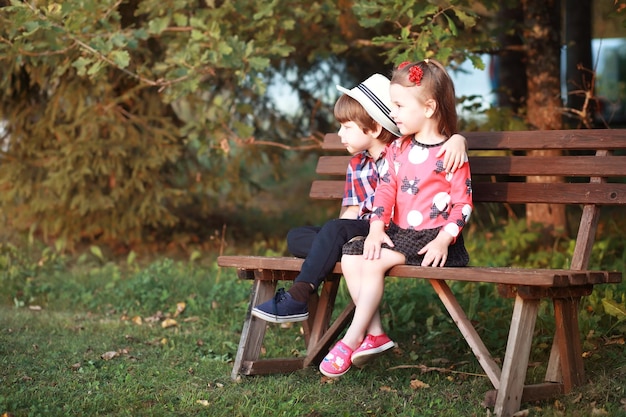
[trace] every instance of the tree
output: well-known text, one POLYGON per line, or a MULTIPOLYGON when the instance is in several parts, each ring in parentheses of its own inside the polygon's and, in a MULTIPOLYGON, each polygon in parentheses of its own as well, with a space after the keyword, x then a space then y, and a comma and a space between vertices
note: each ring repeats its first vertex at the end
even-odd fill
MULTIPOLYGON (((524 34, 526 41, 526 71, 528 86, 527 108, 528 122, 532 128, 542 130, 554 130, 562 128, 562 104, 560 96, 560 51, 561 47, 560 28, 560 2, 556 0, 523 0, 525 29, 524 34)), ((565 210, 563 206, 540 204, 528 204, 526 208, 527 223, 539 223, 564 231, 566 223, 565 210)), ((528 182, 562 181, 562 177, 545 178, 527 177, 528 182)), ((539 156, 558 155, 558 151, 547 150, 543 151, 533 151, 532 155, 539 156)))
POLYGON ((170 235, 180 228, 198 230, 209 224, 217 224, 272 182, 280 181, 291 148, 315 146, 315 139, 334 125, 331 115, 335 80, 327 75, 360 71, 359 78, 373 71, 373 56, 379 71, 398 60, 436 57, 445 62, 463 61, 468 51, 456 35, 459 28, 472 28, 476 15, 463 0, 442 7, 418 1, 318 2, 275 1, 267 3, 238 0, 231 2, 178 2, 150 0, 88 0, 81 2, 23 2, 0 0, 0 118, 5 122, 0 157, 0 206, 12 226, 70 246, 79 241, 125 244, 176 239, 170 235), (292 84, 301 104, 301 113, 282 114, 266 90, 281 75, 292 84))

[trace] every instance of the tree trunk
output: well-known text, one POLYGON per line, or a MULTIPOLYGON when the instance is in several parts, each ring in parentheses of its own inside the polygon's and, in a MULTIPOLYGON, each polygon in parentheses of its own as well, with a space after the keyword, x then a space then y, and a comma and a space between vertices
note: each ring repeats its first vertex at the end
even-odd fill
POLYGON ((592 35, 592 0, 565 0, 565 24, 566 66, 567 104, 568 113, 574 117, 567 122, 573 127, 582 127, 591 128, 593 124, 593 117, 595 110, 594 101, 589 99, 593 96, 592 82, 593 78, 592 49, 591 45, 592 35))
MULTIPOLYGON (((526 40, 527 56, 526 72, 528 84, 528 95, 527 102, 528 122, 534 128, 540 130, 553 130, 562 128, 560 88, 560 19, 561 13, 559 0, 524 0, 524 35, 526 40)), ((539 223, 543 224, 546 230, 561 233, 566 232, 566 225, 565 208, 561 205, 537 204, 528 204, 526 208, 526 218, 528 224, 539 223)), ((527 182, 559 182, 564 179, 558 177, 528 177, 527 182)), ((544 156, 559 155, 558 151, 546 150, 529 153, 534 156, 544 156)))
POLYGON ((503 26, 498 35, 498 41, 501 46, 499 53, 492 57, 491 66, 492 76, 495 81, 495 92, 497 96, 497 103, 499 107, 509 107, 514 114, 518 114, 520 109, 525 108, 525 100, 527 93, 527 83, 525 69, 525 56, 523 48, 522 31, 524 16, 522 6, 509 7, 509 1, 500 0, 500 5, 498 13, 498 20, 503 26))

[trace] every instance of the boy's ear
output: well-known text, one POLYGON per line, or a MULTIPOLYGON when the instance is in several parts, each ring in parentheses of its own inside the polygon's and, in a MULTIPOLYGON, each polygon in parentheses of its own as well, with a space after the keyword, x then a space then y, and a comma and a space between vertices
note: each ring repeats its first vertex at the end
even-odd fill
POLYGON ((437 102, 433 99, 427 99, 425 103, 425 117, 430 118, 435 114, 437 106, 437 102))
POLYGON ((375 128, 372 132, 372 136, 376 138, 378 138, 382 132, 383 128, 381 124, 377 123, 375 123, 375 128))

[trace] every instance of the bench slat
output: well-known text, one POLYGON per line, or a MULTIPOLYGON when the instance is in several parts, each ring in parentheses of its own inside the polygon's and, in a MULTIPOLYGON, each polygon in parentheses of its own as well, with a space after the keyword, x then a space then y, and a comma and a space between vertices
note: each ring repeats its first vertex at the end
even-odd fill
MULTIPOLYGON (((513 204, 536 203, 569 204, 584 204, 617 205, 626 204, 626 184, 614 183, 527 183, 520 182, 508 183, 479 183, 473 182, 473 202, 505 202, 513 204)), ((309 196, 314 199, 341 199, 343 194, 344 181, 326 180, 313 181, 309 196)))
MULTIPOLYGON (((468 139, 468 149, 473 150, 491 150, 495 149, 512 150, 531 150, 540 149, 544 150, 551 149, 561 150, 566 149, 573 150, 626 149, 626 131, 622 129, 618 130, 606 129, 594 129, 592 130, 554 130, 544 131, 478 132, 460 132, 468 139)), ((324 135, 323 149, 328 150, 345 152, 345 148, 341 143, 339 136, 335 132, 324 135)))
MULTIPOLYGON (((387 275, 401 278, 446 279, 453 277, 457 281, 480 282, 488 282, 498 284, 539 286, 546 287, 559 287, 573 285, 583 285, 603 283, 617 283, 621 281, 621 273, 617 272, 595 271, 576 271, 565 269, 543 269, 492 267, 435 268, 404 265, 399 265, 392 268, 387 275)), ((234 267, 243 269, 281 271, 299 271, 303 262, 302 258, 285 257, 236 256, 219 256, 218 265, 222 267, 234 267)), ((339 274, 341 273, 340 263, 337 263, 333 272, 339 274)))
MULTIPOLYGON (((553 157, 549 156, 543 157, 519 156, 469 156, 472 176, 479 175, 539 176, 597 177, 620 177, 626 175, 626 156, 608 156, 604 157, 592 156, 561 156, 553 157)), ((340 156, 320 156, 316 169, 316 174, 344 176, 351 155, 340 156)))

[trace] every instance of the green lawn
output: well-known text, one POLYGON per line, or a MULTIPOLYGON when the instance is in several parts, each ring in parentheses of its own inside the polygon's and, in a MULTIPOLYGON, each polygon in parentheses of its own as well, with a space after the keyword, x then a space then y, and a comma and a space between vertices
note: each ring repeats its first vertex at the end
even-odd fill
MULTIPOLYGON (((164 258, 142 266, 133 261, 114 263, 47 255, 32 261, 5 247, 0 297, 0 416, 389 416, 489 416, 491 411, 480 404, 491 386, 470 351, 427 283, 416 280, 388 280, 382 313, 387 329, 399 347, 363 369, 354 369, 336 381, 326 379, 314 367, 287 375, 248 377, 232 382, 230 376, 251 284, 237 279, 233 271, 218 269, 213 260, 177 261, 164 258), (164 327, 167 318, 177 321, 175 326, 164 327)), ((581 330, 585 336, 585 362, 589 383, 558 399, 521 406, 533 416, 626 416, 626 357, 621 323, 607 315, 593 315, 593 306, 600 305, 599 294, 588 299, 581 315, 581 330)), ((477 303, 472 320, 497 359, 506 336, 511 301, 496 298, 489 286, 453 286, 462 303, 477 303)), ((303 355, 304 345, 298 324, 289 328, 271 324, 265 342, 266 357, 303 355)), ((540 382, 545 371, 538 363, 546 359, 552 327, 549 305, 542 305, 528 375, 532 382, 540 382)), ((346 303, 346 291, 342 286, 339 303, 346 303)))

